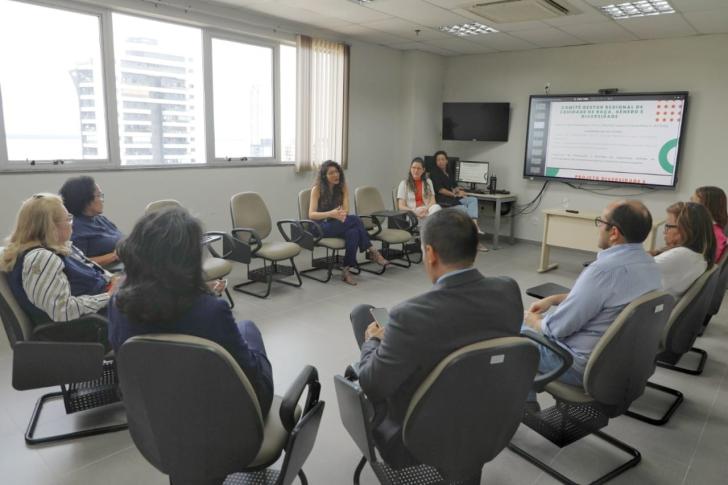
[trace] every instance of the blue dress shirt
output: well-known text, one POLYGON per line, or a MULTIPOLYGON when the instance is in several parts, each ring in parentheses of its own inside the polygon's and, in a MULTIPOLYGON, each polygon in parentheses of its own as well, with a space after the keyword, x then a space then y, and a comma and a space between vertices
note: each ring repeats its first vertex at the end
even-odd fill
POLYGON ((77 247, 88 257, 94 257, 110 253, 114 251, 119 240, 124 236, 113 223, 103 215, 89 216, 82 215, 73 218, 73 232, 71 237, 73 244, 77 247))
POLYGON ((573 368, 583 375, 589 356, 598 341, 625 306, 641 295, 661 288, 661 278, 659 269, 651 256, 646 252, 641 244, 618 244, 597 254, 597 260, 588 266, 580 275, 565 300, 551 312, 547 313, 542 321, 541 329, 544 334, 554 339, 574 356, 573 368))

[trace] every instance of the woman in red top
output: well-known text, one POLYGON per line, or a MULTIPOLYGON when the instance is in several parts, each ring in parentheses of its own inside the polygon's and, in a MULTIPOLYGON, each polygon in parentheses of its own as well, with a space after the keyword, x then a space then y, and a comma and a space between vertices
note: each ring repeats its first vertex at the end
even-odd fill
POLYGON ((725 233, 728 222, 728 212, 726 194, 721 188, 713 186, 703 186, 696 189, 695 193, 691 197, 691 201, 699 203, 705 206, 713 219, 713 230, 715 235, 716 241, 715 262, 718 262, 728 247, 728 239, 725 233))

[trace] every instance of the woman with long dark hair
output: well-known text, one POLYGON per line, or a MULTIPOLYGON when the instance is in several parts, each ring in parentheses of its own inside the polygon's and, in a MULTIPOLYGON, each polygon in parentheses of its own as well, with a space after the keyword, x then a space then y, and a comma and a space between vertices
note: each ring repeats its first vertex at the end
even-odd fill
POLYGON ((716 263, 720 260, 728 246, 728 239, 726 236, 726 229, 728 229, 728 211, 726 195, 721 188, 713 186, 703 186, 696 189, 695 193, 691 197, 691 201, 704 205, 712 217, 714 235, 716 239, 716 249, 714 259, 716 263))
POLYGON ((120 243, 117 251, 125 267, 126 277, 109 304, 109 338, 115 352, 126 340, 134 336, 152 333, 177 333, 201 337, 217 343, 227 350, 239 365, 254 387, 263 415, 270 409, 273 393, 272 371, 259 330, 252 321, 236 322, 227 303, 211 293, 202 276, 202 252, 201 241, 202 229, 200 223, 181 207, 171 207, 147 214, 138 221, 128 238, 120 243))
POLYGON ((311 194, 308 218, 316 221, 320 221, 325 237, 343 237, 346 241, 345 246, 344 265, 342 269, 342 281, 353 286, 357 284, 350 270, 357 265, 356 255, 358 251, 368 251, 372 260, 378 264, 385 266, 390 264, 372 244, 368 234, 360 218, 349 213, 348 189, 342 169, 338 163, 328 160, 321 165, 311 194))
POLYGON ((715 239, 712 229, 712 221, 710 215, 703 205, 691 202, 678 202, 673 204, 666 209, 666 221, 664 227, 664 235, 666 246, 654 259, 660 269, 663 289, 671 294, 676 298, 680 298, 697 278, 707 269, 712 268, 715 249, 715 239))
POLYGON ((397 192, 398 209, 412 211, 419 219, 423 219, 427 216, 441 209, 441 206, 436 203, 434 187, 431 180, 427 176, 425 172, 424 163, 421 158, 415 157, 411 162, 407 178, 399 184, 397 192))

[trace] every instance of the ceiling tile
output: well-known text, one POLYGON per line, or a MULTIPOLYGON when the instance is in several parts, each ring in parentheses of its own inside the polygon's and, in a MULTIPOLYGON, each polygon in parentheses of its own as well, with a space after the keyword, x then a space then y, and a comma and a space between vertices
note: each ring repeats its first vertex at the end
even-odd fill
POLYGON ((474 36, 469 39, 471 41, 491 48, 498 51, 508 51, 534 49, 540 47, 525 40, 524 40, 505 33, 498 32, 474 36))
POLYGON ((672 6, 682 12, 687 12, 691 11, 702 10, 725 7, 728 3, 726 0, 668 0, 672 6))
POLYGON ((685 18, 698 32, 703 34, 714 33, 724 33, 728 32, 728 7, 725 8, 690 12, 683 14, 685 18))
POLYGON ((549 25, 540 21, 530 21, 511 23, 499 23, 501 24, 494 23, 478 15, 463 9, 455 9, 456 12, 473 20, 489 26, 501 32, 509 32, 523 30, 530 30, 549 27, 549 25))
POLYGON ((277 0, 277 3, 308 10, 325 16, 338 18, 353 23, 360 23, 387 19, 389 16, 365 6, 346 0, 277 0))
POLYGON ((594 23, 570 25, 561 26, 560 29, 572 35, 590 43, 599 43, 624 42, 639 39, 636 35, 624 29, 617 22, 605 20, 598 23, 594 23))
POLYGON ((496 51, 485 45, 468 41, 457 37, 451 37, 453 38, 435 40, 426 42, 426 44, 432 45, 457 52, 461 54, 465 54, 488 53, 496 51))
POLYGON ((448 38, 450 35, 424 26, 419 25, 397 18, 389 18, 391 19, 365 23, 360 25, 369 28, 385 32, 409 39, 413 41, 423 41, 444 38, 448 38))
POLYGON ((361 25, 352 25, 348 27, 337 28, 336 31, 359 40, 376 44, 386 45, 406 43, 408 39, 380 31, 368 28, 361 25))
POLYGON ((247 9, 284 19, 298 22, 306 24, 312 24, 324 18, 328 18, 314 12, 301 8, 285 5, 279 2, 270 1, 268 2, 245 5, 247 9))
POLYGON ((652 39, 692 35, 698 33, 679 13, 663 15, 638 17, 616 21, 622 27, 638 36, 641 39, 652 39))
POLYGON ((462 16, 445 9, 439 7, 423 0, 378 0, 370 3, 370 8, 374 9, 405 20, 422 25, 433 27, 463 23, 469 20, 462 16))
POLYGON ((398 44, 394 44, 389 47, 402 50, 418 50, 445 56, 449 56, 458 55, 458 53, 450 50, 427 44, 423 42, 408 42, 410 43, 398 44))
POLYGON ((586 42, 565 32, 555 28, 549 27, 548 28, 511 32, 510 35, 527 41, 541 47, 556 47, 585 44, 586 42))

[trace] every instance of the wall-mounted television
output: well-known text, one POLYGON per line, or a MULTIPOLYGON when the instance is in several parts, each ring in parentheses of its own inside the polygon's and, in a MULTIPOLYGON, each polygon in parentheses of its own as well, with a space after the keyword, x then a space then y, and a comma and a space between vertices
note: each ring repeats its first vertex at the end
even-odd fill
POLYGON ((510 103, 505 103, 443 102, 443 140, 478 141, 508 141, 510 110, 510 103))
POLYGON ((675 92, 602 95, 534 95, 530 96, 528 123, 523 175, 528 178, 533 177, 614 184, 641 185, 659 187, 675 187, 687 105, 688 92, 675 92))

